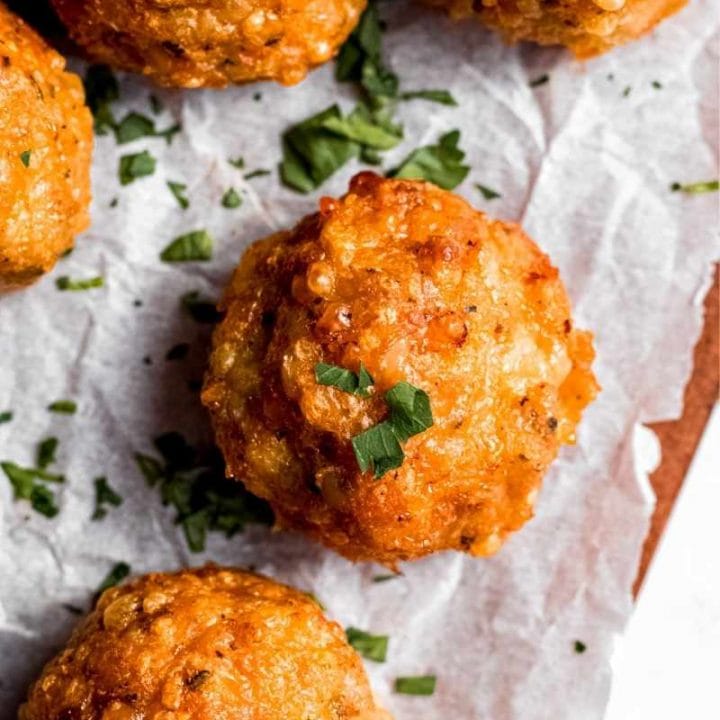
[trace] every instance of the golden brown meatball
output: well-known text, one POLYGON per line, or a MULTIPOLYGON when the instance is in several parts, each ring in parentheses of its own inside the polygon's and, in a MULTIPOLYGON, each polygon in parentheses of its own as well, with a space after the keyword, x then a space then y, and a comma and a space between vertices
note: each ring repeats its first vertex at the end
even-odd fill
POLYGON ((260 80, 274 80, 287 85, 300 82, 311 68, 330 59, 354 28, 367 0, 123 0, 52 0, 73 38, 96 60, 112 66, 145 74, 160 84, 181 87, 224 86, 230 83, 243 83, 260 80))
POLYGON ((447 548, 482 556, 497 551, 507 534, 528 521, 542 476, 563 443, 572 443, 582 409, 594 398, 597 386, 589 366, 594 356, 590 333, 574 330, 568 298, 551 262, 516 225, 491 220, 459 197, 427 183, 383 179, 367 172, 356 176, 343 199, 322 198, 319 213, 304 218, 294 230, 274 235, 249 247, 221 302, 226 315, 217 329, 203 395, 230 473, 272 504, 279 526, 303 531, 354 560, 374 560, 390 565, 447 548), (403 464, 376 480, 372 471, 361 472, 351 443, 354 437, 389 417, 386 391, 403 381, 428 393, 434 424, 405 442, 403 464), (320 362, 359 372, 361 362, 375 381, 369 398, 317 383, 315 371, 320 362))
POLYGON ((74 237, 89 225, 90 165, 92 146, 92 118, 84 103, 84 93, 79 77, 64 70, 66 61, 53 50, 28 26, 0 3, 0 291, 26 285, 53 267, 59 255, 72 246, 74 237))
POLYGON ((19 712, 20 720, 240 720, 389 720, 387 713, 376 708, 360 658, 347 643, 342 628, 324 617, 318 605, 305 594, 255 574, 211 566, 169 574, 150 574, 104 592, 92 613, 76 628, 66 648, 46 666, 19 712))
POLYGON ((663 19, 681 9, 688 0, 424 0, 428 4, 443 8, 455 19, 476 17, 487 26, 499 32, 507 42, 531 41, 544 45, 565 45, 579 58, 587 58, 604 52, 620 44, 636 39, 649 31, 663 19))

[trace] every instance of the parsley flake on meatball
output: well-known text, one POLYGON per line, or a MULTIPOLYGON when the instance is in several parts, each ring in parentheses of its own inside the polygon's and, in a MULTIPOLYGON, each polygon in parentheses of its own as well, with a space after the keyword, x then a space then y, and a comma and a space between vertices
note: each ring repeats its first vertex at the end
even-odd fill
POLYGON ((514 224, 492 220, 458 196, 425 182, 386 179, 365 172, 354 177, 348 193, 340 199, 322 198, 318 212, 303 219, 293 230, 280 232, 249 246, 220 303, 225 316, 217 328, 203 394, 230 474, 272 505, 278 526, 302 531, 351 559, 376 561, 390 566, 448 548, 483 556, 497 551, 506 537, 530 519, 541 479, 563 443, 572 443, 582 410, 596 395, 591 334, 574 328, 568 296, 549 258, 514 224))

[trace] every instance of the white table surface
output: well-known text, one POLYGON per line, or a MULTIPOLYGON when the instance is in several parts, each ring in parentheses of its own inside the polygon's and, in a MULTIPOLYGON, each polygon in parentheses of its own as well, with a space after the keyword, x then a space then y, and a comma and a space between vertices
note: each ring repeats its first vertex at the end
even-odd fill
POLYGON ((624 636, 619 639, 613 660, 614 686, 605 720, 720 720, 720 405, 716 405, 641 590, 634 613, 624 636))

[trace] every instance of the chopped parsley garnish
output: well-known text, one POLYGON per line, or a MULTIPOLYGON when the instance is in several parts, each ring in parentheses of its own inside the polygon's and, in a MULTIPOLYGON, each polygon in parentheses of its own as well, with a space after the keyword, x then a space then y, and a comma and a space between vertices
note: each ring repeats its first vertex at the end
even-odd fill
POLYGON ((389 637, 385 635, 374 635, 352 627, 346 628, 346 636, 349 644, 365 658, 377 662, 385 662, 387 656, 387 652, 389 637))
POLYGON ((662 85, 660 81, 654 80, 651 84, 654 89, 662 89, 663 86, 662 85))
POLYGON ((254 178, 270 175, 271 171, 266 169, 257 169, 248 173, 243 176, 245 180, 250 180, 254 178))
POLYGON ((340 49, 336 64, 336 80, 343 82, 357 82, 371 96, 396 97, 399 83, 397 76, 385 66, 382 57, 382 27, 376 2, 370 2, 360 19, 357 26, 340 49))
POLYGON ((164 107, 162 102, 156 95, 152 94, 149 97, 149 101, 151 110, 155 115, 159 114, 163 111, 164 107))
POLYGON ((228 158, 228 163, 237 169, 244 169, 245 165, 244 159, 241 155, 236 158, 228 158))
POLYGON ((421 90, 404 92, 400 94, 400 100, 407 100, 420 99, 450 106, 458 106, 457 102, 450 92, 445 90, 428 89, 426 90, 421 90))
POLYGON ((451 190, 458 186, 466 177, 470 168, 462 164, 465 154, 458 146, 460 138, 460 130, 455 130, 445 134, 439 139, 438 144, 418 148, 403 161, 400 166, 389 174, 393 177, 411 179, 421 179, 429 181, 445 189, 451 190))
POLYGON ((104 135, 116 126, 110 105, 119 98, 119 86, 116 78, 112 72, 107 66, 99 65, 93 65, 88 68, 84 81, 86 101, 94 117, 95 132, 100 135, 104 135))
POLYGON ((627 97, 630 95, 631 91, 631 86, 626 86, 623 91, 622 94, 623 97, 627 97))
POLYGON ((192 291, 181 296, 181 307, 197 322, 203 324, 215 324, 221 319, 222 315, 216 308, 216 301, 202 297, 199 291, 192 291))
POLYGON ((395 579, 400 576, 397 574, 385 574, 381 575, 373 576, 372 581, 374 583, 382 583, 391 580, 395 579))
POLYGON ((90 520, 96 521, 103 519, 107 514, 108 510, 107 505, 116 507, 122 505, 123 499, 108 483, 106 477, 98 477, 94 479, 95 493, 95 508, 90 520))
POLYGON ((369 389, 374 383, 373 379, 361 361, 358 373, 341 367, 324 363, 317 363, 314 369, 316 382, 321 385, 329 386, 333 386, 348 393, 354 394, 364 397, 369 397, 369 389))
POLYGON ((529 82, 529 87, 534 88, 546 84, 549 80, 549 74, 544 74, 534 79, 529 82))
POLYGON ((58 290, 65 291, 82 291, 94 288, 102 287, 104 284, 104 278, 99 276, 93 278, 77 280, 74 280, 67 276, 62 276, 56 279, 56 286, 58 290))
POLYGON ((119 200, 117 197, 113 197, 109 204, 109 207, 113 208, 117 207, 119 200))
POLYGON ((242 198, 235 188, 231 187, 224 193, 221 202, 222 207, 229 209, 234 209, 240 207, 242 203, 242 198))
POLYGON ((167 185, 169 189, 182 209, 187 209, 189 206, 189 201, 185 194, 188 185, 182 183, 171 181, 167 181, 167 185))
POLYGON ((188 354, 190 347, 189 343, 179 343, 171 348, 166 354, 165 359, 168 361, 172 361, 184 359, 188 354))
POLYGON ((290 128, 283 136, 283 157, 280 168, 281 180, 288 186, 302 193, 307 193, 318 187, 337 170, 359 153, 358 145, 344 137, 339 136, 325 127, 325 122, 333 118, 341 121, 342 117, 339 106, 335 105, 290 128))
POLYGON ((400 677, 396 678, 394 688, 397 693, 410 695, 427 696, 433 695, 436 687, 436 676, 431 675, 421 676, 400 677))
POLYGON ((585 652, 587 648, 586 644, 579 640, 574 641, 574 649, 576 653, 581 654, 585 652))
POLYGON ((399 382, 384 395, 391 411, 388 419, 353 437, 352 444, 356 459, 361 471, 365 472, 372 468, 375 480, 381 478, 385 473, 402 465, 404 458, 404 454, 401 443, 431 427, 433 422, 428 394, 406 382, 399 382))
POLYGON ((139 178, 151 175, 155 172, 156 164, 156 159, 146 150, 140 153, 124 155, 120 158, 119 167, 119 178, 122 185, 127 185, 139 178))
POLYGON ((49 437, 41 442, 38 447, 36 462, 37 468, 44 470, 55 461, 55 454, 59 443, 57 437, 49 437))
POLYGON ((360 102, 349 115, 343 116, 339 107, 334 105, 289 129, 283 136, 283 159, 280 167, 281 177, 284 183, 297 191, 306 193, 318 187, 336 171, 351 159, 372 151, 387 150, 398 144, 402 138, 402 129, 392 124, 387 114, 379 110, 373 110, 360 102))
POLYGON ((176 511, 175 522, 181 525, 189 548, 194 552, 201 552, 204 548, 208 531, 222 531, 229 537, 242 530, 248 523, 272 523, 272 513, 266 503, 247 492, 241 484, 226 479, 223 459, 217 448, 204 449, 192 447, 180 433, 170 432, 155 438, 154 443, 163 460, 139 452, 134 457, 149 486, 159 488, 163 505, 172 505, 176 511))
POLYGON ((117 562, 106 576, 97 589, 96 594, 98 595, 102 593, 106 590, 117 585, 129 575, 131 571, 131 566, 124 562, 117 562))
POLYGON ((212 238, 206 230, 196 230, 177 237, 160 253, 160 259, 166 262, 180 262, 207 261, 212 258, 213 242, 212 238))
POLYGON ((178 123, 163 130, 156 129, 154 120, 137 112, 130 112, 116 125, 113 128, 116 138, 117 144, 125 144, 144 137, 163 137, 169 145, 174 137, 182 128, 178 123))
POLYGON ((77 409, 77 404, 71 400, 62 399, 52 402, 47 408, 49 411, 62 414, 74 414, 77 409))
POLYGON ((262 94, 259 92, 255 92, 253 95, 253 99, 255 102, 259 102, 262 98, 262 94))
POLYGON ((26 168, 28 168, 30 164, 30 160, 32 152, 31 150, 27 150, 20 153, 20 159, 23 164, 26 168))
POLYGON ((703 181, 687 184, 683 184, 676 182, 671 184, 670 189, 674 192, 682 192, 688 194, 699 194, 718 191, 720 188, 720 181, 716 180, 712 180, 710 181, 703 181))
POLYGON ((13 412, 11 411, 2 411, 4 412, 0 412, 0 424, 2 424, 10 422, 13 418, 13 412))
POLYGON ((12 485, 15 500, 29 500, 33 509, 46 517, 51 518, 57 516, 59 509, 55 502, 55 497, 52 491, 40 481, 62 483, 66 479, 61 475, 54 475, 46 472, 42 469, 24 468, 12 462, 1 462, 0 466, 12 485))
POLYGON ((476 189, 481 192, 485 200, 491 200, 502 197, 501 194, 489 187, 475 182, 476 189))

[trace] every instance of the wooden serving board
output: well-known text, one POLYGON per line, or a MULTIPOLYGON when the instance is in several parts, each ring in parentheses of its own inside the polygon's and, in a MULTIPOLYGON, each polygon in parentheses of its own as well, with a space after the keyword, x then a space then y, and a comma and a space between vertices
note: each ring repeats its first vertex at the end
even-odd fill
POLYGON ((716 266, 714 283, 705 300, 705 322, 703 332, 694 352, 694 370, 685 391, 682 417, 676 421, 656 423, 650 426, 658 436, 662 447, 662 464, 651 476, 650 480, 657 496, 657 503, 646 540, 633 593, 638 592, 669 517, 713 407, 718 400, 720 388, 720 361, 719 346, 720 266, 716 266))

